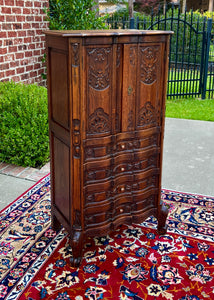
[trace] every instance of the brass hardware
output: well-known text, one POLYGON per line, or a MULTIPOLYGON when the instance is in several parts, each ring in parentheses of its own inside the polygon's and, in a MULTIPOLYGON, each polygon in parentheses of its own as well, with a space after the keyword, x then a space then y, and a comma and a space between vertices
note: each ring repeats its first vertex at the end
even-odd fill
POLYGON ((128 89, 128 95, 130 96, 133 90, 131 86, 129 86, 128 89))

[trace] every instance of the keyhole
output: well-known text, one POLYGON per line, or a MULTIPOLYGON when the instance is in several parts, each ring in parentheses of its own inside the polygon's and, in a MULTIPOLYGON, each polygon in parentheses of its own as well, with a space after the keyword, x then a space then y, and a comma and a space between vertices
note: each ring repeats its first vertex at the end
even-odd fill
POLYGON ((131 94, 133 90, 131 86, 129 86, 128 89, 128 95, 132 95, 131 94))

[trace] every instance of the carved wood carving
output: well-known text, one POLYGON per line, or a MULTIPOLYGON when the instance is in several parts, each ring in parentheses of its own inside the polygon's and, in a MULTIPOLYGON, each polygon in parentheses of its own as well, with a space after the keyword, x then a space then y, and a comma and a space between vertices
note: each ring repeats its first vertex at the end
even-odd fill
POLYGON ((158 53, 159 47, 157 46, 151 46, 149 47, 140 47, 140 69, 141 81, 144 83, 148 84, 152 84, 157 78, 157 74, 158 66, 157 67, 158 61, 158 53))
POLYGON ((90 158, 95 157, 94 149, 92 147, 88 147, 86 148, 85 149, 85 158, 90 158))
POLYGON ((88 133, 92 134, 99 133, 109 132, 110 130, 110 119, 108 114, 104 112, 103 108, 97 108, 94 113, 89 116, 89 119, 88 124, 89 122, 88 129, 88 133))
POLYGON ((156 113, 155 109, 152 105, 151 102, 147 101, 144 106, 140 109, 138 116, 138 126, 155 125, 156 125, 157 121, 156 113))
POLYGON ((80 158, 80 139, 81 141, 80 132, 80 120, 76 119, 74 119, 73 122, 73 156, 76 158, 80 158))
POLYGON ((77 43, 73 43, 72 46, 72 66, 74 67, 78 67, 79 65, 79 44, 77 43))
POLYGON ((89 86, 97 90, 103 90, 109 87, 110 83, 110 66, 109 64, 110 60, 111 48, 95 48, 91 49, 88 49, 89 63, 89 71, 88 78, 89 86))

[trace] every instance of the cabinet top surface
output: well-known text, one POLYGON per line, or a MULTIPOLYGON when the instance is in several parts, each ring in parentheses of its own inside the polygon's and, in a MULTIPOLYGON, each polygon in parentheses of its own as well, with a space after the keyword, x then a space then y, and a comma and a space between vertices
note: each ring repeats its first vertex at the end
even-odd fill
POLYGON ((125 30, 119 29, 117 30, 48 30, 44 32, 47 35, 59 36, 64 37, 80 37, 99 36, 120 36, 125 35, 123 36, 134 35, 170 35, 174 33, 171 31, 151 30, 145 30, 127 29, 125 30))

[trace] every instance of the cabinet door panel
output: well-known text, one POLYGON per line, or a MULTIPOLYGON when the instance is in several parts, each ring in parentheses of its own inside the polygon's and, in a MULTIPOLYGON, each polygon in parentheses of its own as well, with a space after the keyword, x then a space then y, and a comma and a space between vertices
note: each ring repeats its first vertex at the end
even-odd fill
POLYGON ((100 46, 97 45, 96 47, 86 47, 87 67, 86 74, 87 98, 86 96, 87 102, 86 108, 87 112, 87 118, 86 122, 87 126, 87 135, 100 135, 109 134, 112 130, 112 76, 113 54, 112 47, 100 46))
POLYGON ((138 68, 138 74, 137 81, 138 91, 136 113, 136 128, 147 128, 156 126, 160 125, 160 117, 161 109, 160 102, 161 90, 163 87, 163 80, 160 76, 162 68, 162 64, 163 50, 161 44, 149 44, 139 44, 138 57, 139 61, 138 68))

